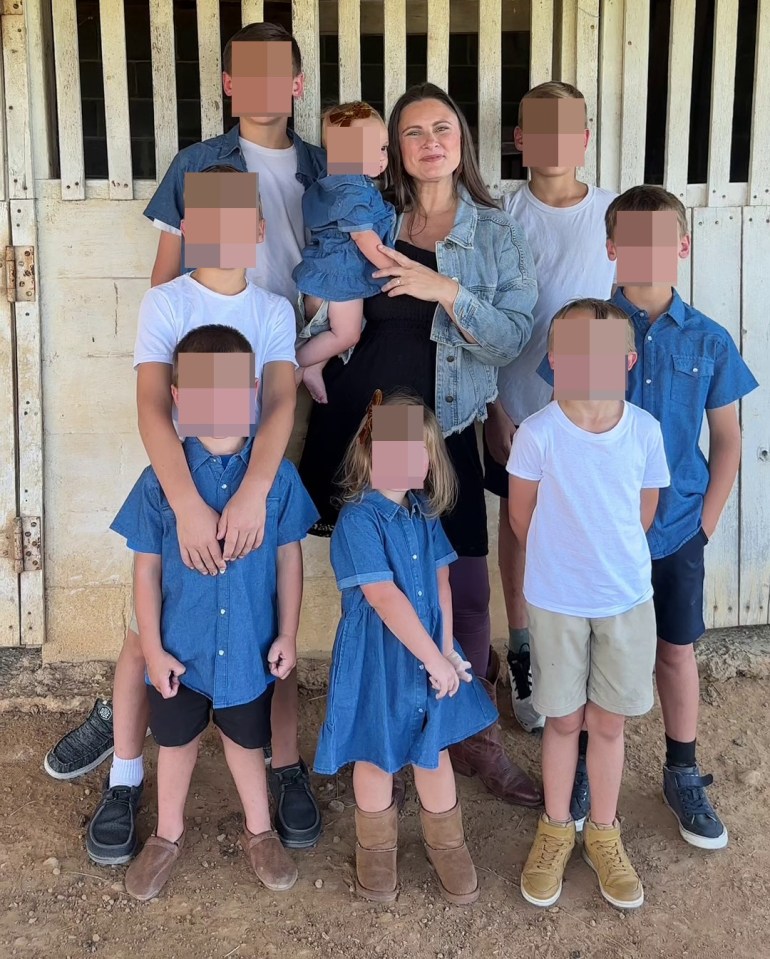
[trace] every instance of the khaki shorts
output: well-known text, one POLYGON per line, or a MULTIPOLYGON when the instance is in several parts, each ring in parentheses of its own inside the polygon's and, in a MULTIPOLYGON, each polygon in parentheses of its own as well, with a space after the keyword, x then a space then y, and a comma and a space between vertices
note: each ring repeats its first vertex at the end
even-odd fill
POLYGON ((656 623, 653 603, 651 599, 615 616, 592 619, 552 612, 528 604, 529 626, 531 639, 532 699, 534 708, 545 717, 564 717, 574 712, 590 701, 608 712, 628 716, 640 715, 649 711, 653 704, 653 678, 657 641, 656 623))

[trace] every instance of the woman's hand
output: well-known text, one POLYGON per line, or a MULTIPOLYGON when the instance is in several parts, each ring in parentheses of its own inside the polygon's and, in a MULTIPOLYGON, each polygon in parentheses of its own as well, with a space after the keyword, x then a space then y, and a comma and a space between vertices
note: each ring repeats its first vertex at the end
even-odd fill
POLYGON ((379 270, 372 274, 375 279, 381 279, 385 277, 393 278, 382 287, 382 291, 390 296, 409 295, 426 302, 439 302, 446 308, 454 302, 459 289, 458 282, 435 271, 384 245, 379 245, 378 250, 392 259, 394 266, 379 270))

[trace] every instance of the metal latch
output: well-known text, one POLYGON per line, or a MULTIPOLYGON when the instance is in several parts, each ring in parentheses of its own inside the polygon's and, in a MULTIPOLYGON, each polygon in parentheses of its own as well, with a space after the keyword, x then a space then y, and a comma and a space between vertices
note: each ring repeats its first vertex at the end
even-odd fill
POLYGON ((5 273, 6 297, 9 303, 24 302, 34 302, 36 297, 35 247, 19 247, 7 246, 5 250, 5 273))
POLYGON ((42 525, 40 517, 23 516, 14 518, 14 554, 15 570, 17 575, 27 571, 42 571, 42 525))

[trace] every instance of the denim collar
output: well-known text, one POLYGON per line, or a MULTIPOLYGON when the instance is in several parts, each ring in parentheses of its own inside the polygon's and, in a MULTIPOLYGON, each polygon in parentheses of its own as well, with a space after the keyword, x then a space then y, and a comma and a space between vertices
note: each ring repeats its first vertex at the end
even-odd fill
MULTIPOLYGON (((393 520, 403 507, 386 497, 380 491, 369 488, 364 494, 364 500, 368 501, 388 520, 393 520)), ((409 516, 419 515, 426 516, 428 511, 428 505, 423 494, 409 490, 407 494, 409 516)))
MULTIPOLYGON (((239 150, 240 125, 238 121, 229 131, 222 136, 222 141, 219 156, 219 160, 224 160, 231 156, 236 150, 239 150)), ((306 162, 309 162, 307 145, 291 127, 287 127, 286 132, 291 144, 296 149, 298 165, 298 169, 305 166, 306 162)))
MULTIPOLYGON (((673 296, 671 304, 667 310, 660 316, 669 316, 680 329, 684 327, 686 318, 685 315, 685 306, 680 296, 675 288, 673 288, 673 296)), ((638 314, 642 312, 641 309, 629 301, 625 296, 622 287, 618 287, 612 299, 619 306, 633 319, 638 314)))
MULTIPOLYGON (((203 445, 197 437, 186 437, 183 442, 184 451, 189 464, 191 473, 193 473, 202 465, 212 459, 219 459, 219 455, 209 452, 203 445)), ((240 458, 246 467, 248 466, 253 439, 249 438, 242 449, 239 452, 232 455, 240 458)))
POLYGON ((475 232, 478 219, 478 211, 474 201, 463 184, 458 183, 457 188, 459 201, 454 223, 446 238, 447 241, 452 241, 465 248, 472 249, 475 232))

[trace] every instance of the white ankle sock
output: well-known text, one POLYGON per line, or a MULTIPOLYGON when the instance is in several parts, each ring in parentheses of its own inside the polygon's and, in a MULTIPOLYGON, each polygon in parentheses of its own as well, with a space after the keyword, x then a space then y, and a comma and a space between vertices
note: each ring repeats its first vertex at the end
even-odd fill
POLYGON ((126 760, 120 758, 114 753, 110 773, 110 787, 119 786, 124 786, 137 787, 143 782, 143 759, 142 755, 134 759, 126 760))

